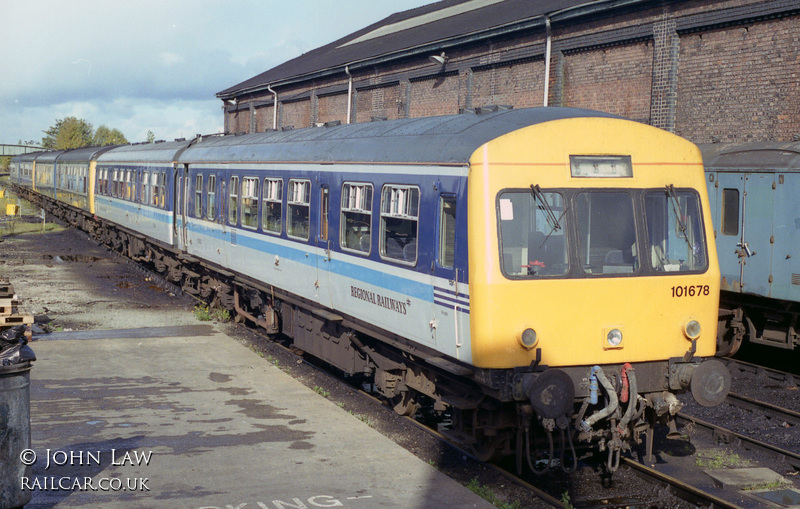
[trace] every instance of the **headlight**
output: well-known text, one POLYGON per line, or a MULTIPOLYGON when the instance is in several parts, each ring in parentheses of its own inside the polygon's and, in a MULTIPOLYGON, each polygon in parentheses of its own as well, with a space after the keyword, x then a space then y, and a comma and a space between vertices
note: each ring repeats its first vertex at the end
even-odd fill
POLYGON ((538 338, 536 331, 530 328, 523 331, 519 339, 520 345, 527 349, 531 349, 537 344, 538 338))
POLYGON ((700 336, 701 332, 701 326, 698 321, 692 320, 685 324, 684 329, 684 333, 688 339, 692 340, 696 339, 700 336))
POLYGON ((606 339, 609 346, 614 347, 618 347, 622 342, 623 337, 622 332, 618 329, 613 329, 608 332, 606 339))

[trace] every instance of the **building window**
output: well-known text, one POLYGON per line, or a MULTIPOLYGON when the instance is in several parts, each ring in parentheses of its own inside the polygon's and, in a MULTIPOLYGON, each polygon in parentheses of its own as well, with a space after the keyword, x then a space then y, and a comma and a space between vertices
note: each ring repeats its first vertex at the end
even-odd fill
POLYGON ((262 212, 262 227, 264 231, 280 234, 282 230, 282 187, 283 181, 279 179, 268 178, 264 180, 262 212))
POLYGON ((400 261, 410 264, 415 264, 417 259, 417 232, 419 205, 419 188, 407 186, 387 186, 383 187, 381 202, 381 226, 380 237, 381 257, 400 261))
POLYGON ((231 177, 229 184, 228 218, 228 223, 235 226, 238 222, 239 189, 239 177, 231 177))
POLYGON ((342 191, 341 216, 341 241, 343 249, 358 251, 369 254, 371 243, 371 219, 373 196, 373 188, 372 184, 354 183, 344 183, 342 191))
POLYGON ((739 189, 723 189, 722 200, 721 234, 726 235, 735 236, 739 234, 739 189))
POLYGON ((289 194, 287 203, 288 207, 287 235, 294 238, 305 240, 309 240, 310 200, 310 181, 306 180, 290 180, 288 190, 289 194))
POLYGON ((254 229, 258 228, 258 212, 259 190, 259 182, 258 178, 252 177, 244 177, 242 184, 242 226, 254 229))

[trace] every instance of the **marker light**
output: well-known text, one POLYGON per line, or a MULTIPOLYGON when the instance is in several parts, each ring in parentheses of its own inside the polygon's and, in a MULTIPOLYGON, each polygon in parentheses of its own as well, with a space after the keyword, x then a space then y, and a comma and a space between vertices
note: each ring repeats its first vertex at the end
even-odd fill
POLYGON ((617 347, 621 344, 623 337, 622 332, 618 329, 613 329, 609 331, 606 338, 608 343, 611 347, 617 347))
POLYGON ((537 334, 535 330, 528 328, 523 331, 519 341, 522 346, 527 349, 532 349, 536 344, 538 340, 537 334))
POLYGON ((700 336, 701 332, 701 325, 696 320, 692 320, 685 324, 684 329, 684 333, 688 339, 692 340, 696 339, 700 336))

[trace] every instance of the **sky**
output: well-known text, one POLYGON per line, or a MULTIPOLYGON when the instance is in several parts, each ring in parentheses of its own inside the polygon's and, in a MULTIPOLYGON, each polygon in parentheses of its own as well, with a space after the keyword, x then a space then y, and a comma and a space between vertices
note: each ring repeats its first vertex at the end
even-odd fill
POLYGON ((101 125, 122 131, 129 142, 145 141, 149 130, 162 140, 223 132, 222 103, 215 94, 293 58, 359 30, 394 13, 429 4, 435 0, 236 0, 228 2, 212 0, 0 0, 3 23, 0 32, 0 145, 42 140, 43 132, 61 119, 72 116, 88 121, 95 129, 101 125))

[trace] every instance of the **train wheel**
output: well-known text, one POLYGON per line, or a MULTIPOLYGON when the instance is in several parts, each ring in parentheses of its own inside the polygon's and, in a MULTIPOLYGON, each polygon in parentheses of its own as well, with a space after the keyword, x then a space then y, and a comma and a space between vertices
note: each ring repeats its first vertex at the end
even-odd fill
POLYGON ((482 462, 490 462, 499 458, 499 453, 497 447, 498 442, 497 437, 484 437, 480 441, 467 447, 467 450, 478 460, 482 462))
POLYGON ((394 411, 398 414, 404 416, 411 416, 416 413, 420 406, 417 400, 416 395, 412 390, 407 390, 391 399, 394 411))
MULTIPOLYGON (((715 356, 720 357, 726 357, 733 356, 739 349, 746 334, 746 328, 743 322, 741 309, 738 309, 731 313, 720 317, 717 335, 717 350, 715 356)), ((750 321, 745 318, 746 321, 750 321)))

